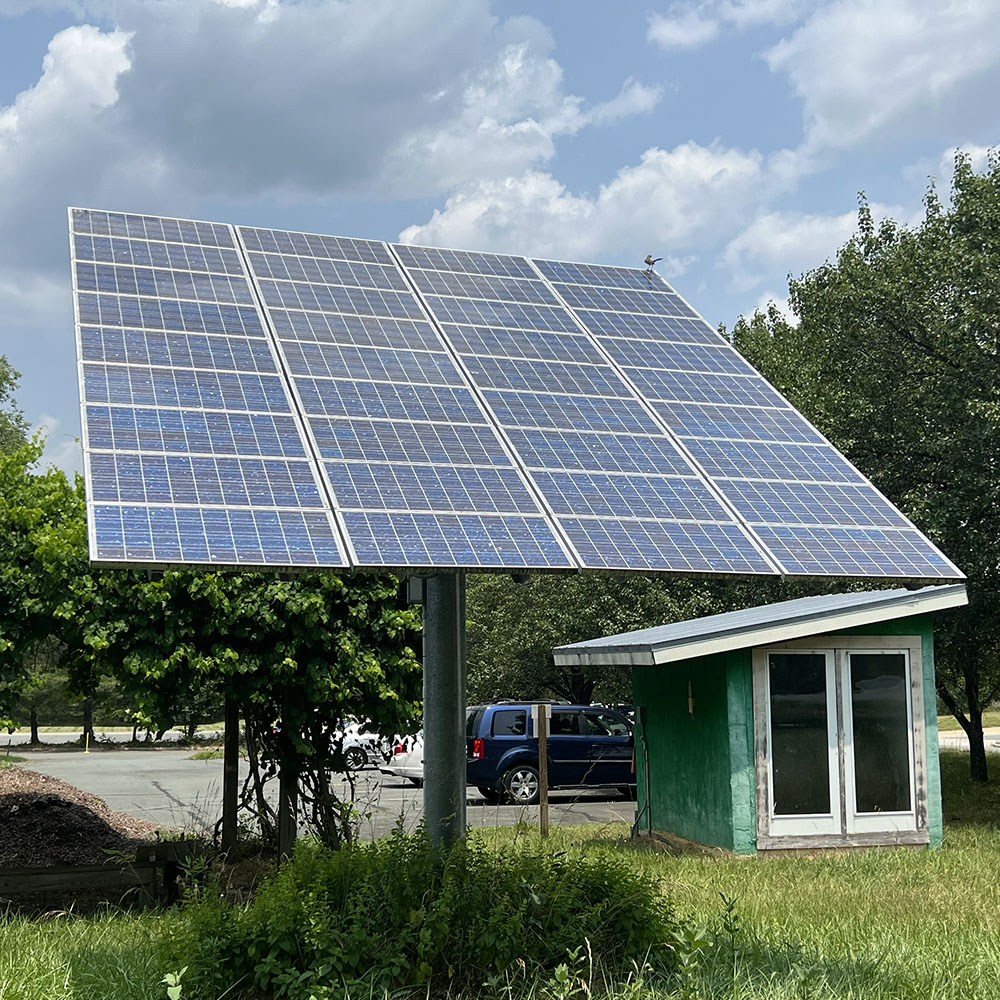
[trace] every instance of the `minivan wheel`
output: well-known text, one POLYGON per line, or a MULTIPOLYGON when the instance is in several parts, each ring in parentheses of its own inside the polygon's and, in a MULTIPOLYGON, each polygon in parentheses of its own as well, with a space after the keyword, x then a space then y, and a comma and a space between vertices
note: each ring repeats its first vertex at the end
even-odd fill
POLYGON ((539 796, 539 776, 538 771, 535 767, 528 765, 517 765, 509 770, 504 776, 503 783, 508 800, 514 804, 531 805, 537 803, 539 796))
POLYGON ((501 796, 501 792, 489 786, 477 786, 477 789, 488 804, 496 804, 500 802, 501 796))
POLYGON ((345 765, 348 770, 357 770, 365 766, 367 762, 367 756, 364 750, 358 747, 351 747, 344 751, 344 757, 345 765))

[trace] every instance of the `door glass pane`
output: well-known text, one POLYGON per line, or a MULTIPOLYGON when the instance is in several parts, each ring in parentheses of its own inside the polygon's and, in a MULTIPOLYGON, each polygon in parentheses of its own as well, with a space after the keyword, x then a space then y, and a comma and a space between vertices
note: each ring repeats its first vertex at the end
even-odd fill
POLYGON ((775 815, 829 814, 831 810, 826 673, 826 657, 822 654, 783 654, 769 654, 769 668, 773 801, 775 815))
POLYGON ((907 715, 908 690, 904 654, 855 653, 850 655, 851 705, 853 724, 856 809, 859 813, 895 811, 909 811, 911 807, 911 788, 909 744, 910 732, 907 715))

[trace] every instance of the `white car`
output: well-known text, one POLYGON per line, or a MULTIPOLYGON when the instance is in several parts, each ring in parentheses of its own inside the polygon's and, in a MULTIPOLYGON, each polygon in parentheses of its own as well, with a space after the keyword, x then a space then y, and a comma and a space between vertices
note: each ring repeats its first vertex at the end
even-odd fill
POLYGON ((424 779, 422 732, 415 736, 403 738, 397 741, 393 749, 393 755, 386 763, 379 766, 379 770, 385 774, 404 778, 418 787, 422 787, 424 779))
POLYGON ((363 724, 352 720, 347 723, 341 731, 345 764, 348 770, 357 770, 367 766, 378 766, 389 757, 389 741, 378 733, 361 731, 363 724))

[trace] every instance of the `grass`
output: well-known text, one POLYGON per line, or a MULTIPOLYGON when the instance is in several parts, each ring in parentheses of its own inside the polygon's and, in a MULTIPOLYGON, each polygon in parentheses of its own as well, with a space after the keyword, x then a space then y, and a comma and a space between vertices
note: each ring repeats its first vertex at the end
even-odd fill
MULTIPOLYGON (((968 780, 968 754, 945 750, 941 755, 946 840, 940 852, 895 850, 787 858, 743 859, 703 854, 673 855, 629 842, 627 826, 554 828, 548 849, 597 856, 626 853, 641 871, 664 887, 676 911, 708 926, 713 943, 699 952, 691 943, 677 946, 692 955, 693 971, 685 983, 666 983, 639 971, 629 983, 606 983, 614 1000, 674 1000, 683 996, 705 1000, 949 1000, 959 997, 1000 1000, 1000 937, 997 933, 996 900, 1000 853, 1000 779, 984 787, 968 780), (723 912, 723 895, 736 903, 728 928, 736 945, 735 967, 723 912)), ((160 980, 167 969, 156 965, 154 939, 170 934, 175 916, 170 913, 42 921, 0 920, 0 1000, 161 1000, 166 994, 160 980)), ((474 833, 495 842, 515 842, 527 848, 539 846, 537 831, 526 825, 474 833)), ((552 983, 517 984, 507 1000, 542 1000, 571 995, 552 983)), ((484 989, 477 997, 498 1000, 500 993, 484 989)), ((194 983, 185 985, 184 1000, 195 996, 194 983)))
MULTIPOLYGON (((939 731, 951 731, 960 730, 961 727, 957 719, 952 714, 948 714, 938 716, 938 727, 939 731)), ((996 727, 1000 726, 1000 710, 983 711, 983 727, 996 727)))
POLYGON ((11 768, 20 763, 23 763, 28 759, 23 757, 15 755, 6 754, 4 755, 0 755, 0 770, 11 768))
POLYGON ((224 758, 224 750, 221 748, 215 748, 211 749, 204 749, 198 750, 190 754, 186 759, 193 760, 215 760, 224 758))

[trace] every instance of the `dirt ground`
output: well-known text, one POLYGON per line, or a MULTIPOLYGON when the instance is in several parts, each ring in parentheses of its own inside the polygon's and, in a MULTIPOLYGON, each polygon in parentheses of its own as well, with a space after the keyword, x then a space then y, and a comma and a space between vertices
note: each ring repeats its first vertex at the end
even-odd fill
POLYGON ((110 863, 117 851, 133 854, 139 844, 156 839, 157 825, 122 813, 112 812, 103 800, 62 781, 19 766, 0 770, 0 869, 110 863))

